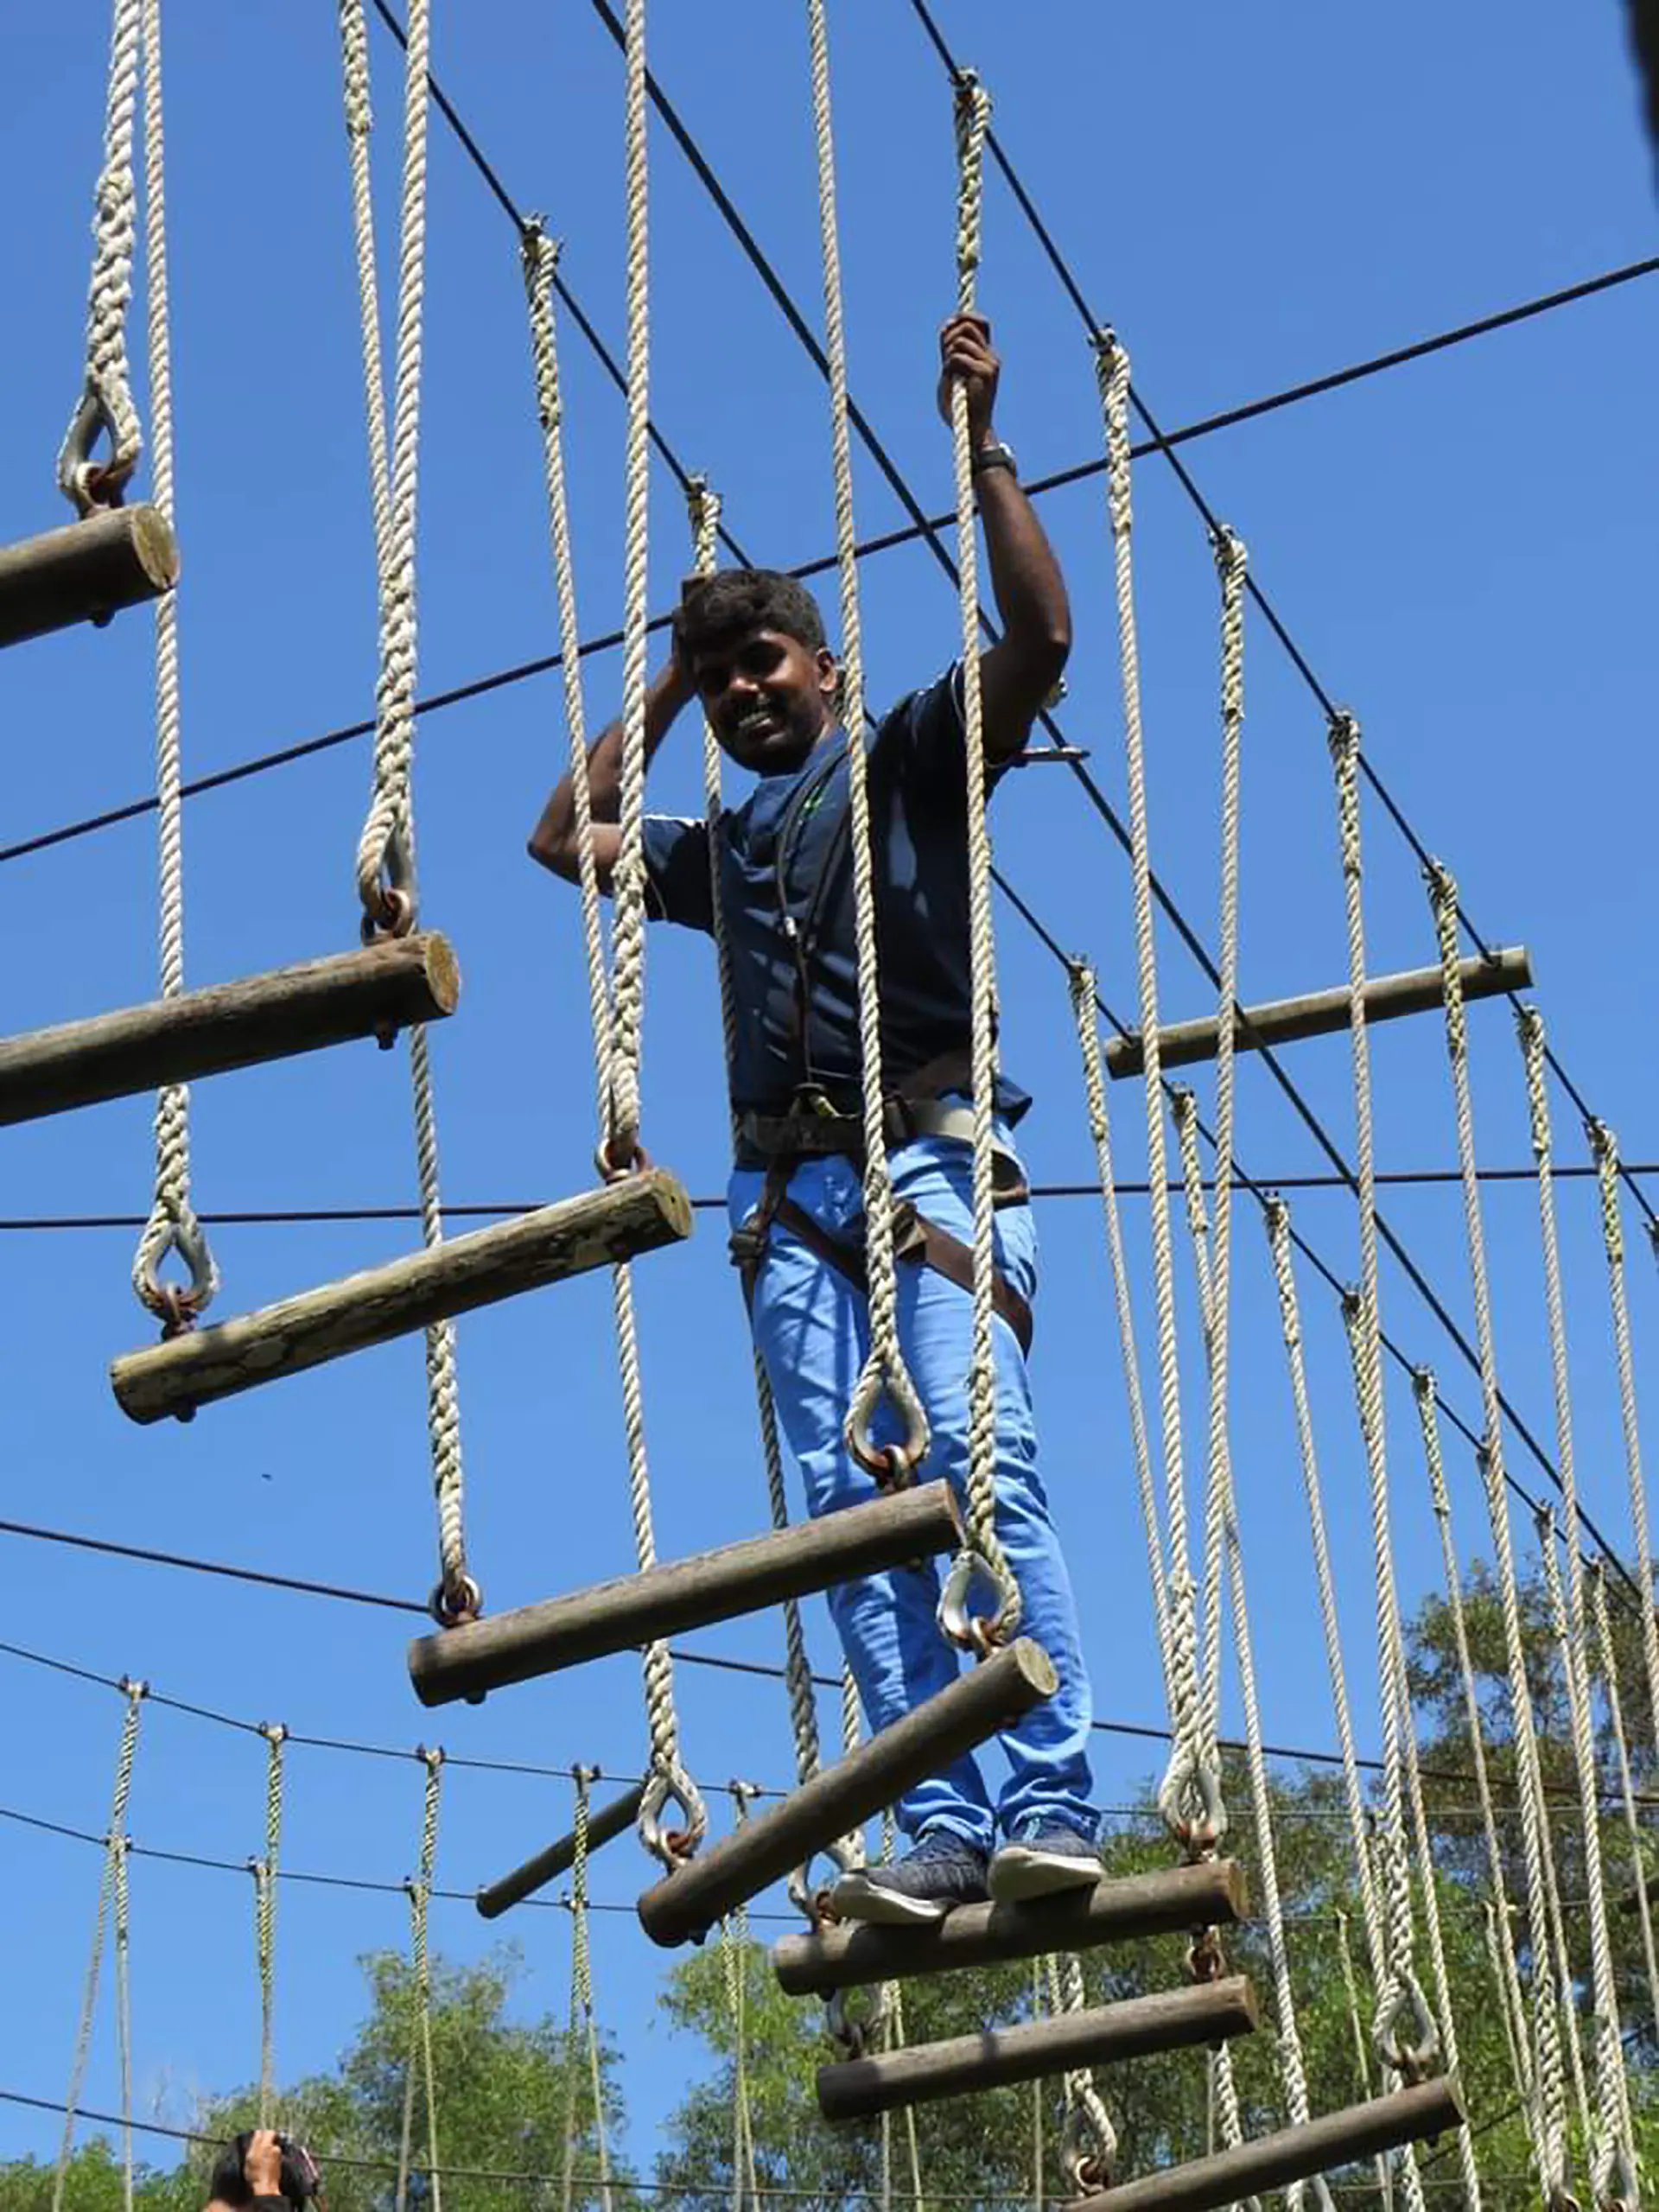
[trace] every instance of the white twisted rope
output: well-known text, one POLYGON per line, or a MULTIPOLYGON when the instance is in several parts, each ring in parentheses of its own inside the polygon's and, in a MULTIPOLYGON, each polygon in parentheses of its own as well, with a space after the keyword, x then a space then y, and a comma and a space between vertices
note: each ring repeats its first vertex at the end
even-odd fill
POLYGON ((1592 2180, 1599 2200, 1615 2194, 1627 2201, 1635 2189, 1635 2159, 1601 1851, 1599 1777, 1588 1675, 1588 1629, 1577 1495, 1565 1313, 1553 1186, 1553 1149, 1546 1075, 1544 1023, 1535 1007, 1522 1007, 1517 1013, 1517 1031, 1525 1073, 1532 1148, 1535 1164, 1555 1426, 1556 1460, 1561 1488, 1568 1580, 1563 1605, 1551 1528, 1542 1549, 1546 1580, 1554 1612, 1566 1681, 1581 1819, 1594 2003, 1591 2020, 1596 2107, 1592 2180))
POLYGON ((649 435, 649 296, 645 0, 626 0, 625 124, 627 334, 622 693, 622 743, 618 855, 613 877, 610 1063, 603 1152, 609 1173, 626 1172, 638 1159, 645 935, 645 883, 643 842, 645 740, 649 435))
MULTIPOLYGON (((703 791, 710 861, 710 891, 726 1065, 732 1066, 736 1044, 736 1013, 720 884, 717 826, 722 809, 721 752, 707 715, 702 718, 703 791)), ((804 1783, 820 1770, 820 1747, 815 1694, 798 1599, 783 1601, 785 1681, 798 1781, 804 1783)), ((789 1526, 787 1485, 771 1385, 759 1347, 751 1341, 751 1351, 758 1420, 772 1525, 779 1530, 789 1526)), ((703 476, 692 477, 688 493, 695 574, 709 576, 716 567, 721 499, 703 476)), ((787 1885, 791 1901, 814 1927, 819 1919, 809 1866, 793 1872, 787 1885)), ((842 1872, 851 1869, 842 1860, 839 1845, 832 1845, 827 1854, 842 1872)), ((735 1136, 739 1117, 734 1109, 731 1123, 735 1136)))
POLYGON ((855 1459, 891 1484, 906 1483, 928 1451, 929 1433, 925 1414, 907 1369, 899 1339, 892 1190, 885 1129, 880 994, 874 882, 864 740, 865 702, 848 404, 848 378, 838 235, 828 32, 823 0, 807 0, 817 163, 842 636, 842 716, 848 734, 849 792, 861 1057, 864 1208, 870 1344, 848 1409, 845 1435, 855 1459), (872 1421, 884 1398, 903 1420, 905 1438, 894 1446, 874 1444, 872 1421))
MULTIPOLYGON (((887 2051, 904 2049, 906 2041, 902 1981, 884 1986, 881 1993, 881 2013, 885 2022, 882 2046, 887 2051)), ((917 2212, 926 2212, 915 2105, 910 2104, 903 2108, 911 2187, 909 2201, 917 2212)), ((882 2113, 881 2140, 881 2170, 884 2212, 890 2212, 893 2196, 892 2178, 892 2113, 882 2113)), ((896 1846, 896 1821, 890 1808, 882 1815, 881 1864, 891 1864, 896 1846)))
MULTIPOLYGON (((1529 1923, 1536 1942, 1549 1923, 1548 1839, 1530 1689, 1526 1668, 1503 1478, 1503 1444, 1467 1063, 1467 1039, 1459 954, 1456 887, 1448 873, 1436 865, 1427 872, 1441 960, 1443 992, 1484 1426, 1484 1447, 1477 1455, 1485 1490, 1503 1622, 1508 1687, 1516 1752, 1526 1875, 1529 1923)), ((1541 2001, 1534 2005, 1535 2071, 1538 2101, 1542 2184, 1552 2200, 1567 2196, 1565 2113, 1559 2027, 1554 2005, 1541 2001)))
MULTIPOLYGON (((1213 1460, 1206 1468, 1201 1601, 1203 1635, 1200 1669, 1206 1758, 1220 1770, 1217 1745, 1226 1517, 1222 1488, 1213 1478, 1213 1460)), ((1210 1370, 1209 1331, 1212 1297, 1212 1276, 1209 1247, 1210 1224, 1204 1197, 1202 1166, 1198 1151, 1197 1099, 1190 1087, 1171 1083, 1166 1087, 1181 1167, 1183 1192, 1202 1327, 1205 1333, 1206 1378, 1210 1370)))
MULTIPOLYGON (((1370 1077, 1364 1000, 1365 955, 1358 774, 1359 731, 1352 715, 1338 712, 1331 721, 1330 742, 1335 772, 1348 946, 1350 1029, 1357 1138, 1356 1151, 1361 1276, 1359 1288, 1344 1301, 1352 1357, 1358 1418, 1368 1470, 1376 1586, 1376 1628, 1384 1785, 1380 1866, 1384 1943, 1383 1972, 1376 1991, 1376 2034, 1380 2057, 1395 2071, 1421 2071, 1431 2057, 1434 2026, 1414 1971, 1412 1896, 1405 1827, 1405 1758, 1410 1721, 1402 1637, 1394 1572, 1382 1376, 1370 1077)), ((1414 2165, 1406 2169, 1408 2195, 1415 2186, 1414 2165)))
POLYGON ((1536 2100, 1535 2081, 1525 2029, 1526 2010, 1519 1978, 1513 1920, 1489 1773, 1481 1711, 1467 1632, 1457 1551, 1443 1463, 1433 1373, 1426 1368, 1414 1370, 1413 1382, 1433 1510, 1436 1517, 1447 1605, 1460 1681, 1465 1728, 1481 1818, 1491 1893, 1485 1902, 1489 1916, 1488 1946, 1501 1989, 1505 2024, 1512 2043, 1515 2077, 1522 2101, 1535 2156, 1542 2172, 1544 2139, 1536 2100))
MULTIPOLYGON (((1087 2196, 1109 2188, 1115 2174, 1119 2146, 1117 2131, 1090 2069, 1069 2069, 1063 2076, 1065 2116, 1061 2145, 1061 2165, 1069 2186, 1087 2196)), ((1081 1961, 1074 1953, 1049 1956, 1049 1968, 1058 1992, 1055 2010, 1074 2014, 1086 2009, 1087 1999, 1081 1961)))
POLYGON ((1369 1961, 1374 1984, 1380 1988, 1385 1972, 1384 1936, 1373 1866, 1369 1818, 1357 1764, 1317 1453, 1306 1381, 1299 1300, 1294 1275, 1289 1206, 1281 1195, 1269 1198, 1263 1216, 1274 1271, 1313 1550, 1321 1624, 1343 1776, 1344 1801, 1356 1869, 1369 1961))
MULTIPOLYGON (((1586 1124, 1586 1132, 1597 1166, 1618 1385, 1621 1425, 1636 1555, 1646 1575, 1651 1557, 1626 1288, 1618 1143, 1613 1131, 1594 1118, 1586 1124)), ((1659 1620, 1651 1604, 1640 1606, 1643 1655, 1654 1739, 1659 1742, 1659 1620)))
MULTIPOLYGON (((1255 1675, 1243 1553, 1231 1471, 1230 1440, 1225 1425, 1211 1430, 1210 1508, 1223 1544, 1245 1729, 1247 1765, 1265 1927, 1274 1990, 1276 2024, 1275 2046, 1291 2125, 1304 2126, 1312 2117, 1305 2059, 1292 1980, 1255 1675)), ((1220 1255, 1207 1253, 1202 1182, 1192 1094, 1178 1090, 1174 1099, 1187 1211, 1212 1397, 1216 1387, 1213 1348, 1225 1330, 1217 1301, 1226 1294, 1220 1255)), ((1229 2148, 1243 2140, 1230 2057, 1224 2044, 1211 2056, 1217 2107, 1229 2148)), ((1206 1681, 1210 1687, 1205 1734, 1208 1755, 1215 1758, 1220 1654, 1212 1647, 1207 1656, 1206 1681)), ((1315 2193, 1325 2212, 1334 2212, 1323 2177, 1315 2177, 1315 2193)), ((1294 2183, 1286 2194, 1292 2212, 1303 2202, 1303 2184, 1294 2183)), ((1230 1161, 1230 1132, 1225 1146, 1217 1136, 1217 1161, 1230 1161)), ((1236 804, 1230 838, 1236 858, 1236 804)), ((1224 1031, 1233 1003, 1230 996, 1224 1002, 1224 1031)), ((1229 836, 1224 836, 1224 873, 1227 868, 1229 836)))
POLYGON ((1185 1850, 1200 1855, 1218 1842, 1227 1826, 1217 1770, 1205 1759, 1195 1590, 1190 1564, 1183 1454, 1173 1248, 1170 1231, 1155 947, 1150 887, 1149 843, 1132 554, 1133 515, 1128 410, 1131 370, 1127 351, 1109 330, 1095 335, 1096 367, 1103 413, 1123 704, 1141 1034, 1143 1046, 1149 1193, 1160 1382, 1160 1432, 1166 1497, 1170 1711, 1175 1745, 1158 1795, 1166 1827, 1185 1850))
POLYGON ((282 1723, 265 1723, 258 1729, 267 1743, 267 1767, 264 1847, 263 1855, 251 1863, 255 1894, 256 1954, 260 1990, 261 2020, 258 2126, 270 2126, 274 2083, 274 1993, 276 1891, 283 1820, 283 1749, 289 1732, 282 1723))
POLYGON ((1132 1452, 1147 1551, 1160 1658, 1166 1702, 1171 1701, 1173 1662, 1169 1644, 1170 1622, 1156 1497, 1147 1433, 1131 1298, 1122 1235, 1098 1033, 1096 980, 1093 969, 1084 961, 1069 963, 1068 977, 1082 1059, 1086 1106, 1095 1150, 1129 1419, 1132 1452))
MULTIPOLYGON (((418 1876, 405 1885, 410 1910, 412 1980, 416 2006, 416 2026, 427 2132, 429 2168, 427 2182, 433 2212, 442 2212, 435 2069, 432 2030, 431 1980, 428 1939, 428 1915, 435 1872, 443 1753, 441 1748, 422 1746, 416 1754, 425 1768, 421 1851, 418 1876)), ((415 2061, 410 2060, 410 2078, 412 2086, 415 2061)))
MULTIPOLYGON (((377 514, 377 549, 380 557, 379 668, 372 795, 357 853, 357 880, 366 934, 407 931, 414 920, 416 888, 410 792, 416 675, 416 532, 425 249, 429 0, 416 0, 408 11, 398 276, 389 470, 371 447, 371 471, 384 470, 387 485, 385 531, 377 514)), ((366 383, 384 391, 372 275, 372 216, 364 208, 357 224, 366 383)), ((347 127, 355 150, 367 128, 367 83, 359 92, 346 90, 347 127)), ((361 48, 341 13, 348 76, 361 48)), ((372 442, 376 401, 369 399, 372 442)))
POLYGON ((95 190, 93 228, 94 249, 88 296, 86 357, 83 385, 56 461, 59 487, 82 516, 118 502, 123 487, 135 472, 143 449, 141 425, 130 391, 126 346, 126 321, 130 302, 136 223, 136 194, 133 166, 134 118, 140 65, 141 0, 114 0, 103 159, 95 190), (108 438, 109 452, 102 463, 92 460, 92 448, 100 435, 108 438))
MULTIPOLYGON (((731 2212, 741 2212, 746 2183, 751 2212, 760 2212, 762 2203, 755 2157, 753 2111, 748 2074, 747 1989, 749 1926, 746 1907, 741 1904, 722 1918, 721 1930, 721 1958, 734 2037, 734 2081, 731 2212)), ((735 1779, 728 1783, 736 1827, 747 1822, 752 1801, 759 1793, 757 1784, 735 1779)))
POLYGON ((1651 2018, 1659 2025, 1659 1954, 1656 1950, 1652 1915, 1647 1888, 1647 1866, 1633 1784, 1624 1716, 1616 1648, 1613 1641, 1602 1561, 1594 1557, 1586 1563, 1610 1729, 1615 1745, 1624 1816, 1630 1844, 1635 1904, 1640 1923, 1651 2018))
MULTIPOLYGON (((522 252, 538 417, 542 432, 565 711, 570 748, 571 779, 587 974, 599 1103, 601 1164, 610 1158, 614 1098, 613 1007, 607 980, 588 760, 587 723, 563 442, 563 416, 553 302, 558 247, 534 217, 523 232, 522 252)), ((652 1751, 652 1773, 640 1815, 640 1836, 655 1856, 671 1868, 691 1852, 707 1827, 706 1808, 680 1761, 672 1662, 664 1642, 647 1645, 641 1662, 652 1751), (684 1815, 682 1830, 665 1830, 661 1817, 671 1802, 684 1815)), ((613 1269, 613 1301, 628 1471, 629 1501, 638 1565, 642 1571, 655 1562, 655 1551, 639 1352, 629 1269, 625 1264, 613 1269)))
MULTIPOLYGON (((986 820, 987 785, 978 637, 978 553, 967 390, 961 379, 952 379, 950 405, 962 647, 963 709, 966 761, 973 1140, 972 1194, 973 1298, 968 1380, 967 1544, 945 1576, 939 1609, 940 1630, 953 1642, 980 1652, 1015 1635, 1022 1611, 1020 1591, 996 1531, 995 1478, 996 1452, 994 1281, 995 1243, 993 1127, 996 1068, 995 941, 990 893, 990 848, 986 820), (996 1610, 988 1623, 975 1619, 968 1610, 970 1585, 981 1574, 995 1588, 996 1610)), ((958 177, 956 249, 958 313, 974 312, 982 235, 983 149, 991 112, 990 95, 973 73, 963 71, 956 79, 954 111, 958 177)))
MULTIPOLYGON (((142 1704, 149 1688, 143 1681, 124 1677, 120 1686, 127 1700, 118 1750, 111 1807, 89 1956, 65 2103, 65 2122, 53 2180, 50 2212, 62 2212, 78 2105, 90 2046, 109 1916, 112 1902, 124 1916, 126 1847, 125 1821, 138 1737, 142 1704)), ((124 2045, 122 2061, 124 2076, 128 2069, 124 2004, 118 2005, 118 2025, 124 2045)), ((118 1973, 124 1975, 124 1961, 118 1955, 118 1973)), ((130 2111, 130 2082, 124 2112, 130 2111)))
MULTIPOLYGON (((219 1272, 190 1198, 189 1096, 187 1085, 169 1084, 157 1091, 154 1119, 155 1173, 152 1208, 132 1262, 131 1281, 139 1300, 171 1335, 188 1328, 211 1302, 219 1286, 219 1272), (163 1281, 159 1270, 171 1254, 189 1271, 188 1283, 163 1281)), ((164 143, 160 0, 142 0, 140 10, 144 109, 146 298, 154 502, 171 521, 175 514, 164 179, 164 143)), ((160 978, 163 996, 176 996, 184 988, 181 702, 176 594, 168 592, 155 603, 155 643, 160 978)))
MULTIPOLYGON (((1371 2094, 1370 2044, 1363 2019, 1358 1985, 1349 1937, 1349 1916, 1338 1909, 1335 1913, 1338 1947, 1350 2032, 1355 2053, 1357 2087, 1361 2098, 1368 2100, 1371 2094)), ((1392 2173, 1387 2153, 1379 2153, 1373 2167, 1382 2212, 1391 2212, 1393 2196, 1392 2173)))
MULTIPOLYGON (((362 0, 340 0, 342 92, 349 154, 359 307, 371 499, 379 584, 378 674, 372 797, 358 853, 358 881, 367 937, 412 928, 416 915, 414 823, 410 789, 416 668, 416 525, 424 268, 429 0, 416 0, 408 11, 400 238, 391 435, 388 441, 369 147, 372 122, 368 48, 362 0)), ((424 1345, 429 1437, 437 1524, 441 1580, 430 1602, 438 1621, 448 1625, 476 1617, 482 1596, 467 1568, 464 1522, 464 1474, 454 1326, 445 1320, 427 1328, 424 1345)), ((413 1118, 423 1242, 429 1249, 443 1241, 438 1130, 425 1026, 414 1025, 409 1038, 413 1118)))

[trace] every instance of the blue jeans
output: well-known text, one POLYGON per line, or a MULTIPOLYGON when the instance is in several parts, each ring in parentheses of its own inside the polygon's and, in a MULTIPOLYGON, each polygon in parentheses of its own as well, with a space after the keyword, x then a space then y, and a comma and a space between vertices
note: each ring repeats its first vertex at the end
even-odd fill
MULTIPOLYGON (((966 1755, 908 1792, 896 1809, 906 1834, 944 1827, 986 1849, 1034 1818, 1065 1824, 1092 1840, 1098 1823, 1086 1750, 1092 1707, 1071 1585, 1038 1471, 1036 1438, 1027 1363, 1011 1328, 996 1318, 996 1528, 1023 1597, 1021 1630, 1046 1649, 1059 1676, 1056 1693, 998 1738, 1011 1769, 994 1806, 975 1758, 966 1755)), ((801 1472, 812 1516, 873 1497, 876 1485, 846 1450, 842 1426, 868 1344, 867 1302, 838 1271, 774 1222, 755 1288, 751 1325, 774 1394, 781 1429, 801 1472)), ((864 1576, 830 1592, 829 1604, 872 1732, 879 1732, 950 1683, 960 1662, 935 1624, 940 1578, 932 1562, 864 1576)), ((932 1269, 902 1262, 898 1271, 899 1335, 906 1365, 926 1408, 932 1439, 917 1480, 949 1477, 961 1495, 968 1465, 966 1387, 972 1313, 969 1295, 932 1269)), ((971 1243, 971 1164, 967 1147, 951 1140, 924 1136, 891 1154, 893 1192, 941 1227, 971 1243)), ((803 1162, 791 1179, 788 1194, 831 1236, 855 1236, 862 1215, 861 1178, 851 1161, 836 1156, 803 1162)), ((1030 1302, 1036 1290, 1036 1238, 1029 1205, 998 1211, 997 1262, 1013 1287, 1030 1302)), ((737 1169, 728 1187, 731 1222, 739 1227, 760 1200, 761 1173, 737 1169)))

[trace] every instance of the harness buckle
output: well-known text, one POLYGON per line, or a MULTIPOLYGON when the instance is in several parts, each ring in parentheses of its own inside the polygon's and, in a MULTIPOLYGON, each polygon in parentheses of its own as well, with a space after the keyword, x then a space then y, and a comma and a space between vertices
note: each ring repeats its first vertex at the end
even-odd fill
POLYGON ((731 1263, 742 1271, 758 1267, 766 1247, 767 1230, 753 1217, 731 1233, 728 1239, 728 1252, 731 1263))

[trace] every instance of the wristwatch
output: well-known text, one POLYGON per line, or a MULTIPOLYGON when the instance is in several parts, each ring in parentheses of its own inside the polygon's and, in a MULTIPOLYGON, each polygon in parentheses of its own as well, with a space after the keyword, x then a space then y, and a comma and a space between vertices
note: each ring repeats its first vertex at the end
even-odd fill
POLYGON ((971 459, 971 474, 977 475, 993 469, 1005 469, 1017 477, 1017 465, 1014 451, 1006 442, 995 441, 977 448, 971 459))

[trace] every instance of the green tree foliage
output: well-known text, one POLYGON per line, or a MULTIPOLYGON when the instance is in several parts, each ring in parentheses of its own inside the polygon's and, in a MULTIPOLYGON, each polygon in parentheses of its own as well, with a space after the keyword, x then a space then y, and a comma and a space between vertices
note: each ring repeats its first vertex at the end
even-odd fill
MULTIPOLYGON (((431 2022, 443 2212, 524 2212, 524 2192, 465 2173, 536 2173, 552 2177, 534 2202, 562 2206, 567 2140, 572 2144, 573 2206, 598 2212, 599 2143, 585 2037, 571 2040, 553 2019, 512 2020, 506 2012, 518 1964, 510 1952, 476 1966, 434 1964, 431 2022), (575 2109, 575 2134, 567 2134, 567 2115, 575 2109)), ((336 2071, 283 2087, 274 2100, 280 2124, 322 2155, 329 2212, 392 2212, 408 2096, 411 2212, 430 2208, 423 2076, 410 2058, 416 2045, 418 2015, 407 1960, 382 1952, 363 1961, 370 2007, 336 2071)), ((135 2194, 135 2212, 201 2212, 214 2150, 201 2143, 172 2170, 145 2169, 135 2194)), ((71 2163, 64 2212, 122 2212, 121 2166, 106 2142, 84 2144, 71 2163)), ((51 2212, 53 2163, 25 2161, 0 2169, 0 2212, 51 2212)), ((251 2087, 211 2101, 192 2122, 193 2131, 218 2143, 257 2123, 257 2091, 251 2087)), ((626 2123, 614 2050, 601 2045, 607 2139, 620 2144, 626 2123)), ((641 2199, 622 2182, 612 2190, 612 2212, 640 2212, 641 2199)))

